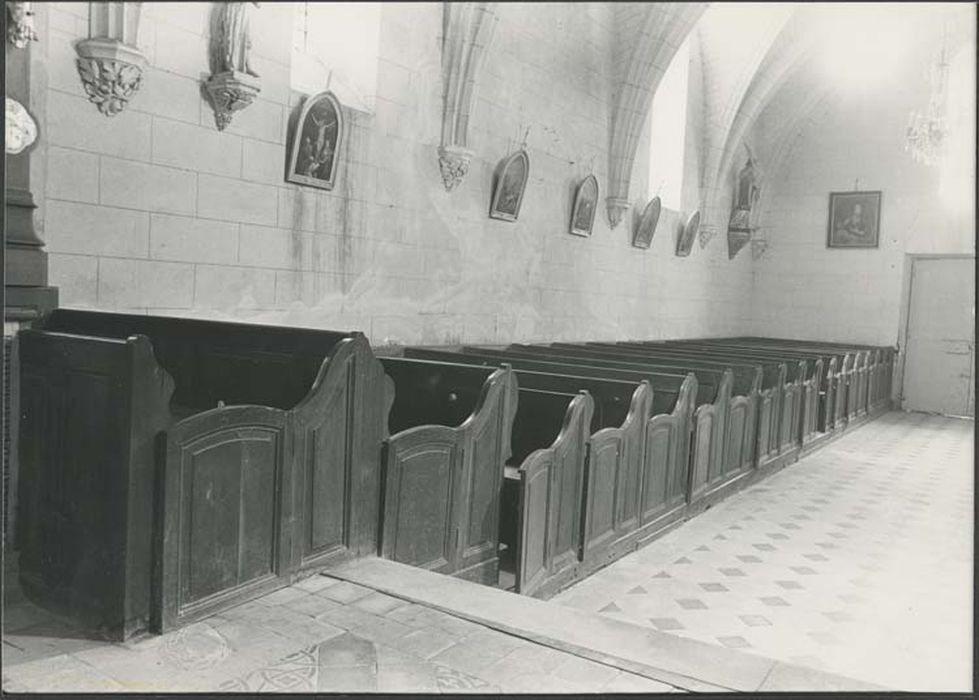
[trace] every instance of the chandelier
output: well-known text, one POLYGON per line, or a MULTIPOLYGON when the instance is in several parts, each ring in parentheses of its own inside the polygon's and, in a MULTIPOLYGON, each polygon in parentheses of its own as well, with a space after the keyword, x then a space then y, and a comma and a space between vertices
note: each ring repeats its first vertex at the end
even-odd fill
POLYGON ((905 149, 915 161, 930 166, 936 165, 942 156, 944 143, 948 130, 946 115, 949 66, 946 49, 947 29, 943 41, 939 60, 932 68, 929 75, 930 95, 927 110, 923 112, 919 111, 912 112, 908 124, 905 149))

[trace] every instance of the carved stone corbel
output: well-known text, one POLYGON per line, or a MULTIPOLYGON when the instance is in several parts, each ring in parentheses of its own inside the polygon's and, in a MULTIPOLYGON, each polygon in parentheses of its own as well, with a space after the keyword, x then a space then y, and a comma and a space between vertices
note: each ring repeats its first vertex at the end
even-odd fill
POLYGON ((712 225, 702 225, 698 232, 698 240, 702 249, 706 247, 711 240, 716 236, 717 228, 712 225))
POLYGON ((211 25, 212 37, 209 49, 212 75, 203 83, 202 88, 214 111, 216 125, 219 130, 224 130, 230 123, 234 114, 250 106, 261 91, 260 76, 251 68, 250 59, 251 42, 250 29, 251 6, 259 7, 259 2, 217 2, 214 8, 211 25))
POLYGON ((438 154, 441 174, 446 191, 451 191, 458 186, 468 172, 473 153, 468 147, 468 128, 475 100, 475 92, 479 73, 497 22, 495 2, 444 2, 443 7, 442 73, 443 87, 443 108, 441 138, 438 154))
POLYGON ((26 47, 30 41, 38 41, 38 36, 33 27, 33 13, 30 9, 30 2, 7 0, 6 5, 8 22, 7 33, 8 40, 15 48, 22 49, 26 47))
POLYGON ((473 154, 471 150, 457 146, 440 146, 438 150, 440 171, 447 192, 453 190, 462 180, 467 175, 473 154))
POLYGON ((248 75, 235 72, 224 72, 212 76, 202 85, 215 113, 215 122, 218 129, 223 130, 229 125, 235 112, 241 111, 250 105, 261 91, 259 79, 248 75))
POLYGON ((75 47, 78 57, 76 64, 85 91, 90 101, 106 116, 114 116, 123 110, 142 85, 143 72, 147 63, 145 56, 136 47, 136 43, 141 3, 117 2, 91 2, 89 13, 89 38, 78 42, 75 47))
POLYGON ((609 221, 611 228, 615 229, 621 221, 625 213, 630 207, 630 202, 626 198, 610 196, 606 198, 606 208, 609 221))
POLYGON ((759 239, 753 239, 751 242, 751 255, 753 260, 757 260, 761 258, 767 250, 769 246, 769 242, 767 240, 759 239))

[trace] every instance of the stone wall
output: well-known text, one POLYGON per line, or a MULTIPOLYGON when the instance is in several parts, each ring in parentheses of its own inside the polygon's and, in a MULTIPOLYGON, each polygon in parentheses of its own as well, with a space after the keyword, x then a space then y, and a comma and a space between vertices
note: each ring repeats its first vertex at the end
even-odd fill
MULTIPOLYGON (((590 239, 567 233, 575 182, 594 171, 605 199, 610 97, 611 6, 600 3, 500 3, 498 24, 481 73, 470 131, 470 147, 477 153, 467 178, 450 194, 442 186, 436 153, 440 133, 442 12, 440 3, 384 3, 381 18, 376 101, 373 114, 346 109, 347 131, 336 189, 330 192, 284 183, 287 125, 304 98, 289 87, 294 3, 263 3, 253 23, 253 65, 262 78, 261 97, 220 133, 198 86, 207 73, 209 3, 144 3, 139 44, 151 63, 141 90, 122 114, 107 119, 86 101, 74 64, 73 43, 87 35, 87 4, 53 3, 37 5, 47 83, 36 111, 42 128, 38 175, 39 222, 48 245, 52 283, 61 288, 62 305, 365 330, 374 343, 528 341, 563 339, 691 336, 741 332, 747 328, 751 278, 749 255, 730 262, 718 242, 685 258, 673 257, 675 212, 665 212, 650 250, 631 248, 631 213, 612 231, 601 207, 590 239), (525 136, 532 169, 518 223, 488 219, 492 173, 498 161, 522 143, 525 136)), ((704 119, 692 74, 687 158, 697 158, 697 135, 704 119)), ((632 183, 638 210, 646 203, 648 160, 641 146, 632 183)), ((684 186, 683 201, 692 211, 699 199, 695 178, 684 186)))

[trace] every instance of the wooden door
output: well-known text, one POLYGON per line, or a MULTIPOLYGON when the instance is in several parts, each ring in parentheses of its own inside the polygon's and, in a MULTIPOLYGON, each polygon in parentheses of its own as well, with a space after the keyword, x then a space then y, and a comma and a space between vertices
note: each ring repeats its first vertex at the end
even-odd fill
POLYGON ((906 350, 902 407, 911 410, 962 416, 975 414, 970 397, 971 393, 975 328, 974 304, 975 292, 975 257, 912 258, 910 293, 905 344, 906 350))

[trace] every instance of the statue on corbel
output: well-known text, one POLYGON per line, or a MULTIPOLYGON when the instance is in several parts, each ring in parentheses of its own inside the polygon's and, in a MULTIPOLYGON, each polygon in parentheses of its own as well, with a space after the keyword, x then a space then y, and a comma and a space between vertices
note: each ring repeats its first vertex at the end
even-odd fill
POLYGON ((91 2, 89 6, 89 38, 78 42, 75 47, 78 58, 76 64, 85 92, 104 116, 114 116, 123 110, 142 85, 143 72, 148 61, 136 45, 141 3, 127 2, 91 2))
POLYGON ((745 166, 739 172, 734 204, 728 228, 728 247, 729 259, 733 259, 751 239, 754 228, 751 221, 752 209, 758 200, 759 192, 756 173, 750 148, 745 144, 748 156, 745 166))
POLYGON ((33 26, 33 13, 30 9, 30 2, 8 0, 6 4, 8 24, 7 31, 8 40, 15 48, 22 49, 26 47, 30 41, 38 41, 38 36, 33 26))
POLYGON ((251 68, 250 57, 251 46, 250 19, 251 7, 260 8, 259 2, 220 2, 215 5, 212 27, 212 39, 210 49, 211 76, 203 85, 203 89, 214 110, 217 129, 222 130, 229 125, 235 112, 240 111, 251 105, 261 90, 259 75, 251 68))

